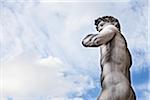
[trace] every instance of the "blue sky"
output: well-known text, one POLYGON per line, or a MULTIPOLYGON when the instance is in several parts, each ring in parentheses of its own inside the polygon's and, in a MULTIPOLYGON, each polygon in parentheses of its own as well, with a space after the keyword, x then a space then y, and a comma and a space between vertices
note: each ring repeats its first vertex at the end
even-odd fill
POLYGON ((94 100, 101 89, 100 85, 99 48, 85 48, 81 45, 81 41, 87 34, 96 33, 94 24, 94 20, 99 17, 105 15, 110 15, 119 19, 121 26, 121 30, 127 41, 129 49, 131 53, 133 62, 131 69, 132 85, 136 93, 137 100, 148 100, 150 97, 150 51, 150 37, 148 20, 149 18, 148 9, 148 0, 109 0, 111 1, 97 0, 92 1, 88 0, 77 1, 59 0, 53 1, 43 0, 18 0, 1 0, 0 3, 0 42, 1 49, 0 50, 1 67, 0 82, 0 98, 3 100, 94 100))

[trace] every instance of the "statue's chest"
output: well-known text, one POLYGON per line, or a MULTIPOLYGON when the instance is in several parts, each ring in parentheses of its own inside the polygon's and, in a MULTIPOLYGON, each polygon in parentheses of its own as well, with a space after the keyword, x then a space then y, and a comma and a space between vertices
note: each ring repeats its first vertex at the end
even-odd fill
POLYGON ((110 60, 111 50, 110 43, 102 45, 100 50, 101 60, 101 64, 109 61, 110 60))
POLYGON ((100 49, 101 55, 105 55, 109 53, 110 53, 111 47, 110 48, 110 43, 105 44, 101 45, 101 51, 100 49))

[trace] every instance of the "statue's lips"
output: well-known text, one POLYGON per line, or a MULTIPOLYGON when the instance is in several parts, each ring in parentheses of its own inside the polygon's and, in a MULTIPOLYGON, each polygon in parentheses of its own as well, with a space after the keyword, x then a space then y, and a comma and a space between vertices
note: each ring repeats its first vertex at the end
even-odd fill
POLYGON ((99 30, 99 31, 100 32, 102 29, 99 30))

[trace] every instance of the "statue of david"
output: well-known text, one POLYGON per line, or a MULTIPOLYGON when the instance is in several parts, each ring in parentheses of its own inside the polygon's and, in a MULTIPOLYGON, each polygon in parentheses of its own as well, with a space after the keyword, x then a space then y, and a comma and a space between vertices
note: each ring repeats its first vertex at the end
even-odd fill
POLYGON ((132 60, 131 55, 127 46, 127 43, 124 37, 121 32, 120 27, 119 21, 115 18, 111 16, 104 16, 95 20, 95 23, 98 34, 90 34, 85 37, 82 41, 83 46, 86 47, 100 47, 100 51, 101 57, 100 61, 101 71, 101 84, 102 90, 100 94, 97 99, 98 100, 136 100, 135 92, 134 92, 132 87, 131 86, 130 72, 130 68, 132 64, 132 60))

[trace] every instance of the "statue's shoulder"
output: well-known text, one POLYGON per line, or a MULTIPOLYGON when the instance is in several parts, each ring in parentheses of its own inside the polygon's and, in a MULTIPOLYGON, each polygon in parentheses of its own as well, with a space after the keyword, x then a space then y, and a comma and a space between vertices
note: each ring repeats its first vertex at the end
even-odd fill
POLYGON ((110 30, 116 33, 120 33, 118 29, 119 28, 117 28, 113 25, 109 25, 104 28, 106 30, 110 30))

